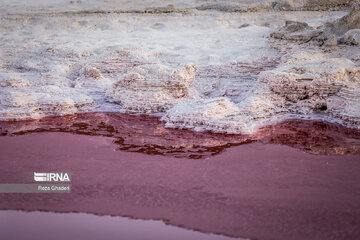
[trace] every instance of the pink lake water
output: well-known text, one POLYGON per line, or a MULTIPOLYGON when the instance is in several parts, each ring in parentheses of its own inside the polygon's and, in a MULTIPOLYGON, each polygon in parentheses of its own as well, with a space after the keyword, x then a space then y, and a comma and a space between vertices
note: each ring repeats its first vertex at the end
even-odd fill
POLYGON ((64 239, 141 239, 206 239, 224 239, 228 237, 258 239, 357 239, 360 234, 360 156, 357 152, 359 145, 357 132, 321 122, 287 122, 263 130, 255 136, 237 136, 164 129, 160 123, 130 116, 119 119, 111 115, 103 120, 88 118, 72 121, 56 118, 52 121, 20 122, 2 124, 3 135, 0 139, 0 183, 33 183, 33 172, 71 172, 72 192, 59 194, 20 193, 0 194, 0 239, 36 239, 43 238, 42 225, 45 232, 50 229, 64 239))
POLYGON ((81 213, 62 213, 40 212, 0 211, 0 225, 1 229, 0 234, 0 239, 18 239, 24 240, 47 239, 57 240, 72 239, 77 239, 96 240, 100 239, 115 240, 166 240, 170 239, 179 240, 187 239, 206 240, 230 240, 235 238, 212 234, 208 234, 200 232, 188 230, 168 225, 161 221, 147 220, 136 220, 122 217, 108 216, 103 216, 81 213))

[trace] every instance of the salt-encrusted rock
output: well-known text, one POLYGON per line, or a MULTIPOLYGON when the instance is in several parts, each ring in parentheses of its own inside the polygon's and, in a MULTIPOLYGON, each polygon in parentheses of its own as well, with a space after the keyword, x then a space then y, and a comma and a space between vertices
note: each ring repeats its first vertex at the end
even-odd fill
POLYGON ((43 86, 37 88, 33 88, 32 91, 17 90, 15 91, 7 91, 2 94, 0 109, 0 119, 20 119, 37 118, 49 115, 58 115, 71 114, 80 111, 89 109, 93 103, 93 99, 85 95, 78 92, 74 89, 70 88, 64 88, 62 89, 57 86, 51 85, 43 86))
POLYGON ((182 69, 175 70, 163 65, 148 64, 134 68, 132 72, 124 76, 124 79, 119 81, 113 85, 113 88, 107 92, 107 100, 121 105, 125 111, 129 112, 144 113, 164 112, 175 104, 187 99, 197 98, 197 93, 194 88, 193 84, 195 75, 195 66, 192 64, 188 64, 182 69))
MULTIPOLYGON (((332 97, 327 100, 327 106, 330 111, 329 112, 332 116, 343 120, 353 126, 360 128, 360 92, 359 87, 352 86, 354 87, 346 87, 342 88, 336 96, 332 97)), ((359 74, 358 75, 358 82, 360 81, 359 74)))
POLYGON ((109 79, 104 77, 101 73, 99 69, 88 65, 83 66, 77 63, 74 64, 73 64, 69 67, 69 71, 66 77, 72 80, 70 86, 79 89, 85 88, 86 90, 97 91, 105 92, 106 89, 110 88, 113 82, 109 79))
POLYGON ((304 114, 309 114, 322 112, 332 117, 338 118, 346 123, 353 124, 359 121, 359 116, 360 112, 359 105, 360 100, 358 90, 360 86, 360 68, 356 67, 354 63, 347 59, 339 58, 333 58, 320 61, 298 62, 292 65, 286 64, 279 66, 277 69, 261 73, 259 80, 259 84, 263 83, 263 88, 269 87, 271 92, 281 97, 285 100, 285 107, 289 113, 304 114))
POLYGON ((350 45, 360 45, 360 29, 352 29, 345 33, 343 38, 343 42, 350 45))
POLYGON ((306 50, 308 51, 297 51, 286 54, 281 57, 281 65, 294 65, 300 62, 301 63, 309 63, 313 62, 314 63, 322 61, 326 59, 326 58, 322 52, 316 51, 312 51, 306 50))
POLYGON ((241 112, 239 108, 227 98, 216 98, 212 99, 201 99, 194 101, 187 101, 176 105, 165 113, 161 120, 166 121, 166 126, 171 127, 191 128, 197 130, 207 130, 234 133, 244 132, 247 128, 245 123, 239 121, 239 115, 241 112))
POLYGON ((309 26, 307 23, 301 22, 290 21, 286 21, 285 26, 279 29, 279 31, 271 33, 270 36, 274 38, 288 40, 292 41, 307 42, 321 35, 322 31, 309 26))
POLYGON ((360 27, 360 2, 359 2, 355 4, 354 4, 349 13, 341 18, 338 19, 333 22, 326 23, 323 28, 325 28, 326 31, 330 31, 338 35, 342 35, 348 31, 352 29, 359 29, 360 27))
POLYGON ((97 68, 91 67, 85 67, 81 69, 80 74, 83 75, 88 78, 99 79, 103 78, 102 77, 101 73, 100 72, 97 68))
MULTIPOLYGON (((322 26, 316 29, 303 22, 286 21, 285 26, 281 28, 277 31, 270 34, 270 37, 286 40, 299 42, 302 43, 312 41, 316 43, 321 46, 323 45, 328 49, 334 48, 337 44, 337 39, 339 36, 341 40, 343 35, 347 32, 352 29, 360 29, 360 4, 354 4, 349 13, 341 18, 338 19, 332 22, 328 22, 322 26)), ((353 38, 358 39, 358 35, 355 30, 354 32, 349 32, 348 37, 352 39, 351 35, 355 37, 353 38)), ((354 44, 351 39, 351 44, 354 44)), ((358 42, 357 40, 354 42, 358 42)))
POLYGON ((272 91, 284 97, 288 100, 294 102, 301 100, 310 98, 314 95, 325 97, 338 92, 340 87, 347 84, 350 84, 349 79, 351 75, 352 71, 359 71, 355 67, 354 63, 347 59, 329 59, 318 62, 300 62, 295 65, 287 65, 277 68, 276 70, 264 72, 260 77, 259 81, 268 83, 272 91))
POLYGON ((193 100, 187 101, 176 105, 165 113, 162 119, 166 124, 167 127, 173 127, 190 128, 196 130, 207 130, 217 132, 224 132, 238 134, 250 134, 256 131, 258 127, 272 120, 278 114, 282 112, 281 105, 282 99, 275 95, 268 95, 261 93, 250 94, 245 100, 238 104, 235 104, 228 99, 223 97, 219 98, 193 100))
POLYGON ((0 87, 7 88, 26 88, 30 86, 31 85, 29 81, 25 79, 20 76, 14 74, 10 75, 5 74, 1 74, 0 77, 0 87))
POLYGON ((198 99, 185 101, 175 105, 167 111, 162 120, 166 121, 166 126, 188 128, 199 130, 209 130, 217 132, 222 132, 248 134, 253 133, 263 125, 284 119, 289 115, 306 116, 320 113, 329 117, 334 117, 352 126, 359 126, 360 104, 360 95, 356 89, 360 89, 360 69, 352 61, 342 58, 327 58, 319 52, 299 52, 292 55, 285 55, 279 67, 273 70, 265 71, 261 73, 257 82, 241 101, 237 105, 226 98, 198 99))

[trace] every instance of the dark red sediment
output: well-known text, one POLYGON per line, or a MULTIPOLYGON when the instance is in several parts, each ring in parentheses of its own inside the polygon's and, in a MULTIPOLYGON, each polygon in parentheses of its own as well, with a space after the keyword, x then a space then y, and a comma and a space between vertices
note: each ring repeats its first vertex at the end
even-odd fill
POLYGON ((322 121, 293 119, 284 121, 280 123, 264 127, 251 135, 240 135, 205 132, 197 132, 190 130, 166 128, 164 123, 158 117, 143 115, 134 115, 115 113, 83 113, 72 115, 42 118, 37 120, 21 121, 6 121, 0 122, 0 136, 20 135, 38 132, 64 132, 85 135, 111 137, 118 146, 118 150, 156 155, 194 158, 195 159, 216 155, 231 147, 256 142, 287 145, 314 154, 339 155, 360 153, 360 130, 347 128, 341 125, 322 121))
POLYGON ((331 123, 325 121, 315 120, 290 119, 277 124, 264 127, 254 134, 259 141, 263 143, 281 144, 297 148, 309 153, 316 154, 334 155, 355 154, 360 154, 360 129, 348 128, 339 124, 331 123))
POLYGON ((111 137, 116 145, 118 150, 133 152, 138 152, 153 155, 158 155, 195 158, 201 158, 217 154, 221 152, 226 148, 236 145, 248 143, 254 141, 247 136, 220 134, 206 132, 196 132, 189 130, 182 130, 169 128, 165 128, 165 124, 158 117, 145 115, 134 115, 114 113, 84 113, 57 117, 47 117, 37 120, 0 122, 0 135, 22 135, 37 132, 64 132, 85 135, 111 137))

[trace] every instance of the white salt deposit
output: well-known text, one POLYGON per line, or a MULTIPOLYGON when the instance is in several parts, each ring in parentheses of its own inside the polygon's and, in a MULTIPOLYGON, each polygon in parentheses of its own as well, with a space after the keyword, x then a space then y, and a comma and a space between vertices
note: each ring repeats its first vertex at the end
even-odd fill
POLYGON ((348 31, 344 34, 344 42, 348 43, 346 44, 360 45, 360 29, 352 29, 348 31))
POLYGON ((136 67, 132 70, 133 72, 126 74, 123 79, 115 83, 111 89, 107 93, 107 100, 121 105, 126 112, 135 113, 154 113, 167 111, 170 107, 180 103, 188 99, 195 99, 199 97, 193 85, 195 77, 195 68, 194 64, 187 64, 183 69, 173 70, 166 66, 155 64, 149 64, 136 67))

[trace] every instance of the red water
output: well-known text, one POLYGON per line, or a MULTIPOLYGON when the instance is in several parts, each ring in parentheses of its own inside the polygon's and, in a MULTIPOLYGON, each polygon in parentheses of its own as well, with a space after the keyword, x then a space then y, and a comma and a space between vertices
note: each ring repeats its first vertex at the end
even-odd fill
POLYGON ((235 238, 212 234, 207 234, 196 231, 192 231, 181 228, 168 225, 161 221, 131 219, 129 218, 109 216, 102 216, 90 214, 78 213, 60 213, 44 212, 4 211, 0 211, 0 225, 2 230, 0 233, 0 239, 31 240, 47 239, 56 240, 78 239, 81 240, 97 240, 101 239, 112 240, 180 240, 188 239, 201 240, 230 240, 235 238))
MULTIPOLYGON (((229 236, 259 239, 357 239, 360 234, 360 154, 343 154, 357 152, 359 137, 357 132, 339 126, 321 122, 291 121, 265 128, 253 136, 243 136, 202 133, 164 128, 161 122, 152 117, 103 114, 79 115, 25 122, 2 123, 2 132, 4 136, 0 137, 0 183, 23 183, 27 180, 31 182, 33 172, 72 172, 72 194, 0 194, 0 210, 14 210, 64 212, 80 212, 145 219, 159 219, 173 226, 229 236), (327 155, 305 153, 303 150, 315 153, 327 153, 327 155), (342 150, 333 151, 334 147, 342 150)), ((97 226, 106 233, 106 220, 97 226)), ((31 225, 31 218, 21 226, 31 225)), ((80 219, 74 226, 81 225, 80 219)))
POLYGON ((360 153, 360 131, 321 121, 299 120, 288 120, 275 125, 265 127, 252 135, 234 135, 206 132, 196 132, 189 130, 182 130, 166 128, 164 122, 160 121, 158 117, 142 115, 133 115, 114 113, 85 113, 58 117, 48 117, 36 120, 22 121, 0 122, 0 135, 5 136, 29 134, 35 132, 65 132, 83 135, 112 137, 117 146, 118 150, 143 153, 153 155, 158 155, 191 158, 195 159, 204 158, 218 154, 231 147, 256 142, 282 144, 297 148, 310 153, 336 155, 360 153))

